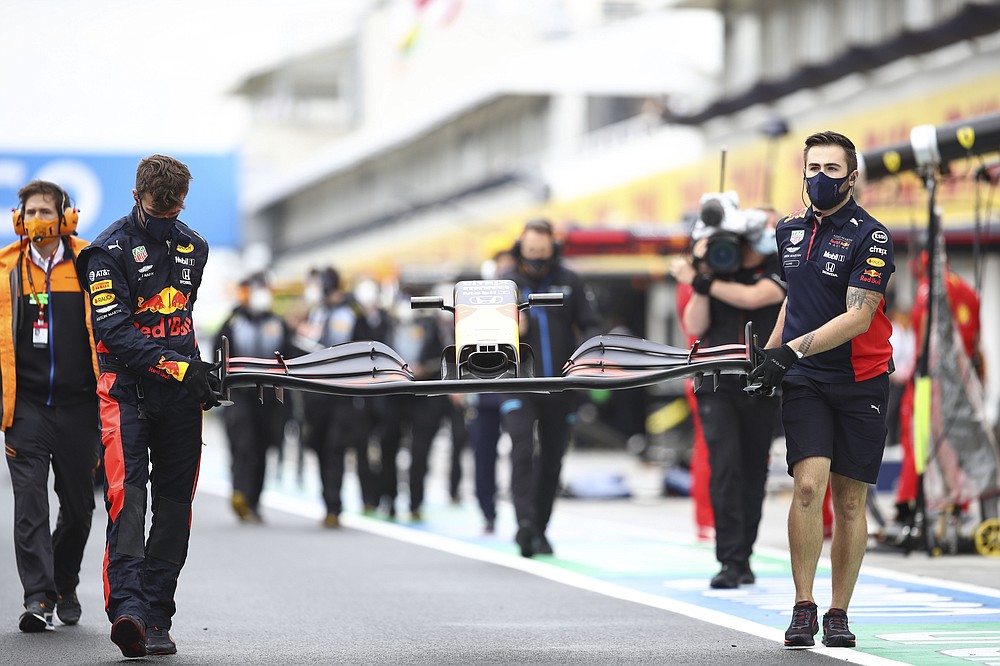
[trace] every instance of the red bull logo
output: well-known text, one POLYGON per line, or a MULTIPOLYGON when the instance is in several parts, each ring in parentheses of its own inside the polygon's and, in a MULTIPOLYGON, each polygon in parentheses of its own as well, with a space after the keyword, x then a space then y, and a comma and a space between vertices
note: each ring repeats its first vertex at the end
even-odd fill
POLYGON ((149 312, 163 314, 170 314, 178 310, 186 310, 189 302, 190 291, 186 294, 171 286, 165 288, 158 293, 148 298, 139 297, 134 314, 149 312))
POLYGON ((862 271, 859 281, 871 283, 878 285, 882 282, 882 277, 880 272, 874 269, 869 269, 862 271))
POLYGON ((184 375, 189 365, 189 363, 181 361, 167 361, 162 355, 156 367, 157 368, 163 371, 168 375, 180 381, 183 380, 184 375))

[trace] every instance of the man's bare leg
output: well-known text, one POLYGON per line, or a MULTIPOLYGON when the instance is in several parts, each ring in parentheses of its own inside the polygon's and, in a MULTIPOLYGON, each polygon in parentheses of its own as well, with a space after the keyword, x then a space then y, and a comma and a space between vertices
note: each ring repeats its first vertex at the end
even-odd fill
POLYGON ((829 478, 830 460, 824 457, 810 457, 796 462, 794 468, 794 490, 788 517, 788 535, 793 577, 795 588, 795 601, 815 601, 813 594, 813 585, 817 566, 823 543, 822 506, 829 478))
POLYGON ((867 532, 866 499, 869 484, 833 473, 831 477, 831 486, 835 517, 835 528, 831 552, 832 568, 832 596, 831 607, 846 610, 851 600, 867 545, 867 532))

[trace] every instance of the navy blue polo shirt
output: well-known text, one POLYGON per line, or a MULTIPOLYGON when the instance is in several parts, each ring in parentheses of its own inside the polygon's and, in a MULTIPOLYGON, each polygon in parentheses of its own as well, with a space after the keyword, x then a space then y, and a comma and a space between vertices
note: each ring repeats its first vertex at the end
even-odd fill
MULTIPOLYGON (((811 207, 783 218, 777 225, 776 236, 781 262, 781 276, 788 286, 782 342, 787 342, 816 329, 847 310, 846 296, 849 286, 884 294, 895 267, 892 239, 886 228, 863 209, 851 198, 839 211, 819 221, 811 207)), ((801 359, 789 371, 789 376, 799 375, 827 383, 860 382, 889 371, 892 351, 888 340, 892 326, 885 312, 884 297, 868 331, 833 349, 801 359)))

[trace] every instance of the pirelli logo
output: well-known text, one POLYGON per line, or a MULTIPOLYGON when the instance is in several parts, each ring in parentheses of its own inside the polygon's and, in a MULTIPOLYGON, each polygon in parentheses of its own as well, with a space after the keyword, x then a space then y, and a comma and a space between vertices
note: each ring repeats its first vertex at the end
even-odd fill
POLYGON ((112 288, 112 280, 100 280, 93 283, 90 287, 90 291, 92 294, 99 291, 104 291, 112 288))

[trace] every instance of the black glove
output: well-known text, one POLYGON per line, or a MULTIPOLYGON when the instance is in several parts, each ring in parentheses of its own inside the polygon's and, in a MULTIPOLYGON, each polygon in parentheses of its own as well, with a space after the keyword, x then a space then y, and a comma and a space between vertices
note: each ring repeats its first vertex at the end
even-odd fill
POLYGON ((715 279, 713 275, 702 273, 697 273, 692 281, 692 288, 698 294, 707 296, 710 295, 710 288, 715 279))
POLYGON ((182 383, 196 401, 202 404, 202 408, 206 411, 221 404, 219 397, 221 393, 221 380, 211 372, 219 367, 218 363, 214 364, 198 360, 191 360, 185 373, 182 383))
POLYGON ((785 344, 777 348, 759 350, 763 360, 751 372, 748 377, 748 386, 744 388, 745 392, 761 395, 773 395, 775 391, 780 385, 786 373, 799 358, 796 352, 789 345, 785 344))

